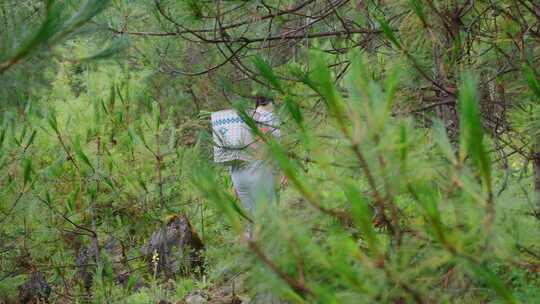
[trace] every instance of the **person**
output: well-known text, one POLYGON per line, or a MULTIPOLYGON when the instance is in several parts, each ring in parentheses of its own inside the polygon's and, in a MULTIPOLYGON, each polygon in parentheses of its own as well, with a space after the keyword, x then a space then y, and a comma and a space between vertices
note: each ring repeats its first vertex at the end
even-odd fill
MULTIPOLYGON (((235 192, 243 207, 247 211, 248 215, 252 220, 261 208, 266 208, 271 206, 277 201, 276 186, 277 170, 269 154, 264 148, 264 144, 259 139, 250 144, 246 149, 250 156, 248 161, 236 161, 230 167, 230 172, 233 185, 235 192)), ((255 106, 255 110, 253 114, 253 118, 257 123, 261 131, 278 139, 280 138, 279 118, 274 112, 273 99, 268 96, 254 96, 255 106)), ((244 237, 248 238, 253 237, 253 223, 246 227, 246 234, 244 237)), ((281 177, 281 183, 286 185, 286 178, 283 174, 281 177)))

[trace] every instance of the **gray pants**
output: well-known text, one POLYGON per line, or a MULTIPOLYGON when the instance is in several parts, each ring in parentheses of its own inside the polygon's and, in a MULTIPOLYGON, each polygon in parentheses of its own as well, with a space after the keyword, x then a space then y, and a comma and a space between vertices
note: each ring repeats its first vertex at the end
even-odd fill
MULTIPOLYGON (((262 210, 272 205, 276 200, 276 191, 275 187, 276 171, 274 167, 267 161, 258 161, 238 163, 231 166, 231 175, 233 184, 244 209, 248 212, 248 216, 252 217, 262 210)), ((285 303, 275 296, 268 292, 256 294, 249 304, 278 304, 285 303)))
POLYGON ((275 169, 268 161, 258 160, 257 161, 247 162, 240 162, 232 165, 230 169, 233 184, 244 209, 247 211, 249 216, 254 216, 262 207, 263 209, 274 203, 276 199, 275 186, 275 169))

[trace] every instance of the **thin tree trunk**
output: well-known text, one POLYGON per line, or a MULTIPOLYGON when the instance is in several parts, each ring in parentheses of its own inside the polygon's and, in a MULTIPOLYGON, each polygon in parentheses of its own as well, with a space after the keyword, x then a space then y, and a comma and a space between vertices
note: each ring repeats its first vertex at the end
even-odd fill
POLYGON ((532 155, 533 166, 534 180, 535 202, 536 208, 536 215, 540 220, 540 135, 536 135, 535 142, 532 155))
MULTIPOLYGON (((99 193, 100 189, 99 179, 96 179, 96 198, 92 198, 90 209, 91 213, 92 227, 93 234, 92 241, 92 245, 95 255, 96 264, 99 266, 101 263, 100 255, 99 240, 97 232, 97 225, 96 216, 97 218, 96 209, 96 200, 99 193)), ((100 170, 101 143, 101 138, 98 136, 96 140, 97 156, 96 170, 100 170)), ((97 177, 97 172, 95 172, 95 173, 97 177)))

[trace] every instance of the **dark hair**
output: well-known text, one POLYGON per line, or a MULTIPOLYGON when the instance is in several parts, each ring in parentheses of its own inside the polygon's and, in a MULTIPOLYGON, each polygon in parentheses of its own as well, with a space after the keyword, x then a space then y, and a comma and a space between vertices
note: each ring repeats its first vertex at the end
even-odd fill
POLYGON ((256 107, 268 105, 269 103, 273 102, 273 99, 271 97, 260 95, 258 95, 253 98, 256 104, 256 107))

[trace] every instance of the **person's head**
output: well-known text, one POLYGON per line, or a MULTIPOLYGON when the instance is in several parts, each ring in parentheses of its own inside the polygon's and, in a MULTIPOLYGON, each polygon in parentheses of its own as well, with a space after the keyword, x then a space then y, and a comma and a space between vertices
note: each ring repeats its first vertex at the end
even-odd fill
POLYGON ((273 103, 273 99, 270 97, 262 95, 258 95, 254 97, 254 99, 256 108, 261 106, 265 106, 270 104, 273 103))

